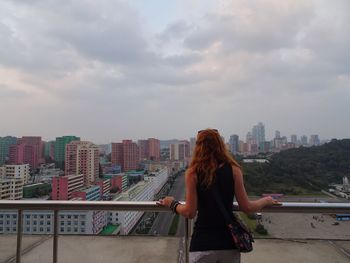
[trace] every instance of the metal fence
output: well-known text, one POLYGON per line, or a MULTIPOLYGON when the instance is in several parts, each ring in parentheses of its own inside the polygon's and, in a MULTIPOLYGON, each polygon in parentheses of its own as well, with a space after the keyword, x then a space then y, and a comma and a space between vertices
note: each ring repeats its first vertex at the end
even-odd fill
MULTIPOLYGON (((54 223, 53 227, 54 231, 53 236, 53 262, 57 263, 58 256, 57 252, 58 244, 58 212, 61 210, 72 210, 77 211, 81 210, 86 211, 92 210, 113 211, 141 211, 164 212, 170 212, 169 208, 162 207, 156 204, 156 202, 134 202, 102 201, 24 201, 0 200, 0 210, 18 210, 17 237, 16 260, 17 263, 21 263, 22 234, 23 220, 23 210, 49 210, 54 212, 54 223)), ((306 203, 284 202, 279 205, 263 209, 264 212, 285 213, 308 213, 343 214, 350 213, 350 203, 306 203)), ((185 262, 188 262, 188 247, 190 228, 190 220, 186 218, 185 241, 185 262)), ((234 210, 239 211, 237 203, 234 203, 234 210)))

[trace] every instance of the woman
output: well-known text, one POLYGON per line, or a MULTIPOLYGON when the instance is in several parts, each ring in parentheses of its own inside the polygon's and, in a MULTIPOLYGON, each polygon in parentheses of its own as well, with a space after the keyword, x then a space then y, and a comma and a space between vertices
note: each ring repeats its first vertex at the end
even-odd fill
POLYGON ((207 129, 198 132, 196 144, 191 163, 185 174, 186 194, 186 204, 182 205, 172 197, 167 197, 159 201, 159 204, 171 208, 174 212, 191 219, 195 217, 198 210, 198 215, 195 224, 190 246, 190 262, 240 262, 240 254, 233 244, 232 238, 214 198, 212 192, 214 186, 217 188, 226 209, 232 212, 234 196, 237 199, 240 210, 248 214, 258 211, 267 206, 271 206, 277 203, 271 197, 267 197, 254 201, 249 201, 244 185, 242 172, 240 166, 232 157, 227 150, 221 137, 217 130, 213 129, 207 129))

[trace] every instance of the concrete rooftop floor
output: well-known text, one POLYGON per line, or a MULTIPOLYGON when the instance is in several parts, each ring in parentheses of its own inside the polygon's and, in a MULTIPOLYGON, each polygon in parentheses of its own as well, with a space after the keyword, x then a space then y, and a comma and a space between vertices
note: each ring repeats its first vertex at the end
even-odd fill
MULTIPOLYGON (((122 262, 128 263, 145 262, 178 262, 179 254, 179 248, 184 240, 180 238, 175 237, 115 236, 65 236, 59 236, 58 255, 58 262, 64 263, 77 262, 91 263, 122 262)), ((262 262, 275 263, 299 263, 303 262, 312 263, 346 263, 350 262, 350 241, 302 240, 297 240, 293 241, 273 239, 257 239, 252 253, 242 254, 242 263, 262 262)), ((48 236, 33 236, 23 236, 23 247, 22 263, 43 263, 52 262, 52 237, 48 236)), ((14 262, 14 257, 16 249, 16 235, 0 235, 0 263, 7 262, 14 262)))

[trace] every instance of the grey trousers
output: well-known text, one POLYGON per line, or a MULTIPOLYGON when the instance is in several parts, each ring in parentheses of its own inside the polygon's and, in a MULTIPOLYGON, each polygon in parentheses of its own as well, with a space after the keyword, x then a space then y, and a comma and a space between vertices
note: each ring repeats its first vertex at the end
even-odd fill
POLYGON ((189 255, 189 262, 192 263, 240 263, 240 257, 241 259, 240 252, 237 250, 209 250, 211 251, 206 251, 190 252, 189 255))

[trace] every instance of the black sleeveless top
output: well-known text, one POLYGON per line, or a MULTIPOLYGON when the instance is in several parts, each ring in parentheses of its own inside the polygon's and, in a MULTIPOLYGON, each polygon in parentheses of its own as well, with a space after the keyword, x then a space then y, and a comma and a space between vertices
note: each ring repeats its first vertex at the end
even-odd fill
MULTIPOLYGON (((190 251, 224 250, 235 248, 229 231, 225 223, 225 221, 217 205, 211 190, 212 186, 208 189, 202 188, 200 180, 200 175, 198 175, 197 192, 197 198, 198 210, 197 219, 195 223, 192 237, 190 245, 190 251)), ((233 207, 234 191, 234 183, 231 165, 227 163, 216 170, 216 175, 213 184, 216 184, 225 207, 228 211, 232 211, 233 207)))

